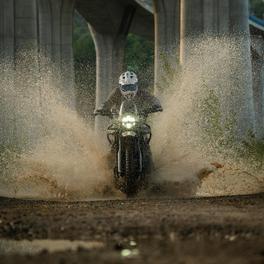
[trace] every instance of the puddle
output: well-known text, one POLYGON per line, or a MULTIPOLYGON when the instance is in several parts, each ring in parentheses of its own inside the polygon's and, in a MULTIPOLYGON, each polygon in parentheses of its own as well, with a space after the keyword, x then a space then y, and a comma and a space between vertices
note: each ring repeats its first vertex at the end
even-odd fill
POLYGON ((137 249, 123 249, 121 252, 121 256, 125 258, 131 258, 135 257, 139 255, 139 250, 137 249))
MULTIPOLYGON (((138 248, 136 247, 138 246, 136 242, 133 240, 132 240, 125 244, 127 244, 123 249, 121 245, 120 252, 121 257, 126 258, 135 258, 139 256, 140 254, 140 252, 138 248)), ((143 244, 145 244, 144 242, 143 244)))
POLYGON ((35 240, 31 241, 27 240, 0 240, 0 255, 13 254, 22 254, 20 255, 28 254, 32 255, 37 254, 44 251, 47 251, 51 253, 59 251, 68 251, 66 250, 76 251, 81 248, 82 249, 96 249, 105 247, 104 243, 96 241, 81 241, 59 240, 35 240))

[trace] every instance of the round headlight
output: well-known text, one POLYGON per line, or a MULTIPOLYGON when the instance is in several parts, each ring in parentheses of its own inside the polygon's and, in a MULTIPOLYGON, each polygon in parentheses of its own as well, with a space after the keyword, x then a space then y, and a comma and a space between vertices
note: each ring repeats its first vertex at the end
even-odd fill
POLYGON ((126 115, 128 116, 124 116, 122 119, 122 124, 125 128, 130 129, 135 126, 136 122, 136 118, 130 115, 126 115))

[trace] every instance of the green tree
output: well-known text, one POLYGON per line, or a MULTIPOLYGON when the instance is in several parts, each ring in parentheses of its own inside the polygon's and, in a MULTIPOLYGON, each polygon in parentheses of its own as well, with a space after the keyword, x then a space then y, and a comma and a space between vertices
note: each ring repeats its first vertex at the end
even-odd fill
POLYGON ((255 15, 260 18, 264 18, 264 1, 262 0, 250 0, 250 7, 251 13, 255 15))
MULTIPOLYGON (((77 108, 82 115, 88 118, 93 111, 95 102, 96 70, 96 54, 93 40, 88 28, 86 20, 76 11, 74 19, 73 46, 75 70, 75 77, 77 100, 77 108)), ((135 71, 138 74, 141 86, 146 87, 153 87, 154 57, 154 43, 134 34, 128 34, 125 50, 124 68, 135 71)))
POLYGON ((154 43, 134 34, 129 34, 127 40, 125 51, 125 69, 131 70, 137 73, 140 82, 139 85, 148 88, 152 88, 153 84, 154 72, 154 43))

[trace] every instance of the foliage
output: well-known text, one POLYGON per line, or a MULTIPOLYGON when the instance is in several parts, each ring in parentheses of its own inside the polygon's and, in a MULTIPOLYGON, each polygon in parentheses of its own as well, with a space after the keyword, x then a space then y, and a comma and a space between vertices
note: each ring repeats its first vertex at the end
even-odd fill
POLYGON ((262 0, 250 0, 251 12, 252 13, 257 16, 257 17, 262 18, 264 19, 264 1, 262 0))
POLYGON ((77 12, 75 12, 74 21, 73 43, 73 46, 75 63, 86 63, 90 65, 92 64, 95 65, 96 56, 95 51, 93 40, 89 31, 87 23, 84 18, 80 16, 77 12))
MULTIPOLYGON (((96 55, 94 43, 91 35, 89 31, 87 23, 84 18, 80 16, 80 14, 76 12, 74 18, 73 48, 75 64, 75 77, 77 100, 77 108, 82 115, 89 118, 89 114, 93 112, 95 97, 96 76, 95 72, 96 66, 96 55)), ((148 87, 153 85, 154 73, 154 43, 139 36, 132 34, 128 34, 125 50, 124 68, 135 71, 138 74, 141 86, 148 87)))
POLYGON ((225 150, 225 149, 234 147, 235 141, 235 129, 236 121, 235 114, 230 113, 229 118, 225 117, 221 108, 221 104, 219 99, 217 95, 213 89, 209 89, 207 95, 202 101, 200 105, 200 115, 202 118, 201 120, 204 138, 204 140, 209 141, 213 148, 215 148, 219 151, 225 150))
POLYGON ((264 167, 264 139, 257 139, 252 132, 248 132, 243 141, 239 143, 236 138, 235 126, 236 122, 236 118, 235 114, 230 114, 230 117, 224 119, 221 109, 220 101, 216 94, 214 90, 209 90, 207 95, 201 103, 200 108, 200 112, 202 117, 202 125, 204 140, 211 145, 212 151, 223 154, 223 155, 232 153, 233 160, 239 160, 248 165, 252 168, 258 170, 262 170, 264 167))
POLYGON ((252 134, 247 140, 243 142, 243 150, 241 153, 242 158, 247 159, 245 160, 250 161, 250 164, 254 166, 257 169, 263 169, 264 161, 264 140, 256 139, 252 134))
POLYGON ((174 92, 172 90, 174 89, 173 84, 176 82, 174 81, 180 79, 181 70, 181 65, 172 63, 172 59, 175 59, 176 61, 176 58, 171 58, 171 55, 164 52, 160 54, 160 62, 162 71, 162 75, 160 80, 159 83, 156 84, 159 91, 164 92, 165 90, 163 89, 166 89, 166 93, 170 92, 174 92))
POLYGON ((137 36, 133 34, 129 34, 128 36, 126 45, 125 50, 125 64, 128 68, 137 72, 138 72, 144 69, 150 65, 153 64, 154 59, 153 42, 146 40, 143 38, 139 36, 137 36))
POLYGON ((10 146, 4 145, 0 145, 0 184, 11 184, 15 182, 15 180, 12 173, 9 173, 15 170, 15 165, 17 160, 19 159, 21 151, 17 146, 13 145, 8 145, 10 146))
MULTIPOLYGON (((139 72, 153 64, 154 56, 154 45, 152 41, 149 41, 139 36, 133 34, 129 34, 127 40, 125 51, 125 67, 126 67, 137 72, 139 72)), ((92 37, 88 29, 86 21, 76 12, 75 15, 75 23, 73 39, 73 45, 75 62, 85 62, 90 65, 95 64, 95 57, 96 59, 95 49, 92 37)))
POLYGON ((129 34, 127 40, 125 51, 125 57, 124 68, 130 70, 135 71, 139 78, 140 82, 140 86, 147 87, 152 86, 154 77, 153 72, 154 74, 154 45, 152 41, 149 41, 139 36, 133 34, 129 34))

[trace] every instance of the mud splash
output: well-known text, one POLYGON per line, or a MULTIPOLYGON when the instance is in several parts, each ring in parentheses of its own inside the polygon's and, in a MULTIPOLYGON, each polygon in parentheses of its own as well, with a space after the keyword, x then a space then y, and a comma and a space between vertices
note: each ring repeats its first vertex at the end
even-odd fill
POLYGON ((254 118, 252 89, 250 85, 250 66, 247 66, 243 60, 241 48, 243 39, 220 38, 204 37, 191 43, 192 47, 192 55, 175 76, 164 75, 165 83, 172 83, 168 90, 163 96, 163 102, 165 111, 154 119, 153 126, 154 135, 152 145, 157 169, 155 176, 157 182, 176 182, 181 190, 191 195, 221 195, 244 194, 264 191, 264 179, 263 166, 258 167, 254 154, 244 145, 251 137, 241 138, 241 131, 246 135, 250 135, 253 131, 254 118), (246 125, 242 127, 241 123, 246 125))
MULTIPOLYGON (((171 84, 163 98, 164 112, 153 118, 153 138, 152 147, 156 169, 153 175, 153 183, 144 195, 157 195, 155 190, 168 196, 206 196, 254 193, 264 190, 264 173, 263 166, 259 167, 255 166, 254 154, 249 159, 241 139, 237 140, 239 134, 241 121, 244 112, 250 112, 245 120, 251 121, 250 107, 246 108, 244 102, 249 100, 248 105, 253 104, 250 89, 243 91, 244 84, 236 77, 240 74, 239 69, 244 69, 241 60, 240 44, 237 39, 218 38, 207 38, 197 40, 190 59, 175 76, 165 76, 167 83, 171 84)), ((41 75, 30 68, 30 64, 22 58, 21 67, 15 70, 10 63, 2 63, 0 76, 3 81, 1 87, 1 120, 3 125, 1 131, 1 160, 0 195, 16 197, 82 199, 109 197, 120 197, 120 193, 114 190, 112 183, 112 172, 107 165, 105 152, 89 123, 77 114, 71 92, 65 95, 49 75, 49 69, 46 76, 41 75)))
MULTIPOLYGON (((26 76, 19 69, 15 70, 6 62, 2 68, 1 76, 4 81, 1 87, 1 103, 2 111, 1 118, 5 125, 1 132, 1 143, 2 149, 1 160, 0 195, 16 197, 65 198, 77 199, 102 196, 106 193, 112 195, 111 179, 104 152, 97 138, 88 122, 80 117, 74 107, 74 98, 69 98, 55 85, 50 76, 26 76), (23 84, 25 77, 28 81, 23 84)), ((31 54, 27 52, 23 57, 26 61, 31 54)), ((30 68, 29 64, 23 60, 22 64, 30 68)))

